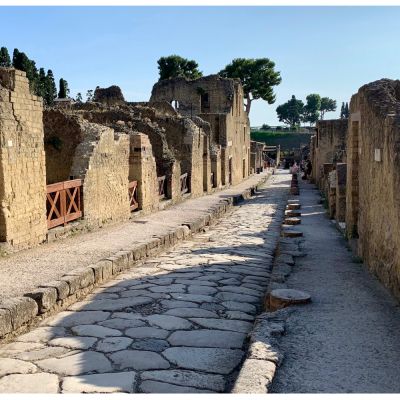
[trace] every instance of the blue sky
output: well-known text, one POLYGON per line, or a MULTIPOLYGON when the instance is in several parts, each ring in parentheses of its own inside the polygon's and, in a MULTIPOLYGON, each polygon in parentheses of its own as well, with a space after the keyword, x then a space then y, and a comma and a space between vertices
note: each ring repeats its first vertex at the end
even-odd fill
POLYGON ((342 101, 347 101, 364 84, 380 78, 400 79, 400 7, 26 7, 4 7, 0 8, 0 46, 7 46, 10 52, 16 47, 35 60, 38 66, 52 69, 57 79, 62 77, 68 80, 72 95, 100 86, 119 85, 128 101, 145 101, 149 99, 152 86, 158 78, 157 61, 160 56, 176 54, 196 60, 204 74, 216 73, 235 57, 267 57, 273 60, 282 76, 282 83, 276 88, 277 100, 272 106, 260 100, 253 103, 250 117, 253 127, 265 122, 271 125, 278 124, 275 110, 278 105, 288 100, 292 94, 304 100, 307 94, 316 93, 336 99, 339 106, 337 112, 327 114, 326 118, 337 118, 342 101))

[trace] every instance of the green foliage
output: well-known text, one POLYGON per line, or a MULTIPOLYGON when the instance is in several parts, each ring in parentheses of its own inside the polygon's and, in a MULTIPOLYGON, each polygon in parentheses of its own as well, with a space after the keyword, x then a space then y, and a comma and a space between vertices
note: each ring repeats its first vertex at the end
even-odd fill
POLYGON ((260 98, 268 102, 268 104, 273 104, 276 98, 273 89, 273 87, 281 83, 281 79, 280 72, 275 71, 275 63, 267 58, 254 59, 236 58, 222 70, 219 73, 220 76, 230 78, 236 78, 240 79, 243 86, 244 94, 247 100, 246 107, 247 114, 250 112, 251 102, 260 98))
POLYGON ((287 102, 277 107, 276 111, 280 122, 285 122, 283 123, 290 125, 292 128, 301 123, 304 108, 304 104, 301 100, 297 100, 293 94, 292 98, 287 102))
POLYGON ((58 98, 62 99, 67 98, 67 96, 69 92, 68 85, 67 81, 62 78, 59 81, 59 87, 58 98))
POLYGON ((11 60, 8 51, 6 47, 1 47, 0 50, 0 67, 10 67, 11 65, 11 60))
POLYGON ((281 127, 277 127, 275 131, 269 131, 257 130, 251 131, 251 140, 265 143, 270 146, 275 146, 280 145, 282 151, 287 151, 300 148, 302 145, 306 145, 310 143, 311 135, 313 134, 305 133, 289 132, 285 130, 281 127))
POLYGON ((89 102, 93 100, 93 94, 94 96, 93 90, 87 90, 86 97, 86 101, 89 102))
POLYGON ((261 126, 261 130, 265 130, 263 131, 268 130, 270 129, 270 126, 268 124, 264 124, 261 126))
POLYGON ((321 119, 323 120, 325 113, 326 112, 335 111, 337 107, 336 102, 336 100, 331 99, 328 97, 322 97, 321 100, 321 108, 320 106, 321 119))
POLYGON ((76 100, 78 103, 82 103, 82 95, 79 91, 76 96, 76 100))
POLYGON ((40 95, 40 89, 39 74, 36 65, 35 61, 29 59, 25 53, 21 51, 20 53, 18 49, 14 49, 13 54, 13 67, 17 69, 25 72, 30 84, 30 88, 35 95, 40 95))
POLYGON ((311 94, 306 97, 306 105, 304 106, 302 120, 304 122, 308 122, 312 125, 318 121, 320 115, 319 111, 321 107, 321 98, 319 94, 311 94))
POLYGON ((45 145, 47 145, 52 146, 55 150, 59 151, 62 149, 63 141, 57 136, 52 136, 45 140, 45 145))
POLYGON ((47 72, 46 79, 46 88, 44 100, 46 105, 52 105, 54 102, 54 100, 57 96, 57 90, 52 70, 48 70, 47 72))
POLYGON ((349 107, 347 101, 345 104, 343 101, 341 108, 340 117, 341 119, 345 119, 349 118, 349 107))
POLYGON ((178 77, 183 77, 191 80, 196 79, 202 77, 202 72, 198 70, 198 65, 196 61, 187 59, 176 55, 171 55, 166 57, 162 57, 157 61, 159 70, 160 80, 178 77))

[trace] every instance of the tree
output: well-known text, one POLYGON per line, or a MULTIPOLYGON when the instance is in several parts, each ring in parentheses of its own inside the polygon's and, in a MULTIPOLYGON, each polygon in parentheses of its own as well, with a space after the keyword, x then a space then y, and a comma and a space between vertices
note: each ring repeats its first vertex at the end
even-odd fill
POLYGON ((198 70, 198 65, 196 61, 183 58, 177 55, 171 55, 166 57, 162 57, 157 61, 159 70, 160 80, 178 77, 183 77, 191 80, 199 78, 203 76, 201 71, 198 70))
POLYGON ((79 91, 76 96, 76 100, 78 103, 82 103, 82 95, 79 91))
POLYGON ((342 104, 340 114, 340 119, 344 119, 345 108, 345 104, 343 101, 342 104))
POLYGON ((8 51, 6 47, 1 47, 0 50, 0 67, 10 67, 11 65, 11 60, 8 51))
POLYGON ((63 99, 63 98, 67 98, 67 83, 62 77, 59 81, 59 87, 58 98, 63 99))
POLYGON ((319 111, 321 107, 321 98, 319 94, 311 94, 306 97, 306 104, 304 107, 302 120, 304 121, 302 122, 309 122, 311 125, 317 122, 319 118, 319 111))
POLYGON ((37 70, 35 61, 29 59, 25 53, 21 51, 20 53, 18 49, 14 49, 13 54, 13 67, 19 70, 26 72, 26 77, 28 78, 31 91, 36 95, 40 95, 40 82, 38 70, 37 70))
POLYGON ((46 74, 44 68, 40 68, 39 70, 39 74, 37 91, 37 95, 43 98, 43 99, 46 105, 47 104, 46 100, 47 80, 46 74))
POLYGON ((239 78, 243 86, 244 93, 246 100, 246 112, 250 114, 251 105, 252 101, 260 98, 268 102, 268 104, 273 104, 276 98, 273 89, 273 87, 281 83, 281 79, 280 72, 274 71, 275 63, 267 58, 254 59, 236 58, 222 70, 219 73, 220 76, 230 78, 239 78))
POLYGON ((344 113, 344 117, 348 119, 350 115, 349 110, 349 106, 347 101, 345 106, 344 113))
POLYGON ((336 100, 331 99, 327 97, 322 97, 321 100, 320 115, 320 119, 323 120, 325 113, 326 112, 335 111, 337 107, 336 102, 336 100))
POLYGON ((52 105, 54 102, 54 100, 57 96, 57 90, 54 77, 52 70, 48 70, 47 72, 46 79, 45 103, 48 105, 52 105))
POLYGON ((292 98, 287 102, 277 107, 276 111, 280 122, 284 122, 284 123, 294 127, 300 123, 304 110, 304 104, 301 100, 297 100, 293 94, 292 98))
POLYGON ((89 102, 93 100, 93 90, 87 90, 86 97, 86 101, 89 102))

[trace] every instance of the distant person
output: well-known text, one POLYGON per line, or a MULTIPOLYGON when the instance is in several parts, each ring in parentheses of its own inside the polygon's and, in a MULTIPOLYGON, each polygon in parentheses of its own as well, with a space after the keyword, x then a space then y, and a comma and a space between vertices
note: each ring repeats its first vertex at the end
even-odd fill
POLYGON ((312 170, 312 165, 311 160, 309 160, 307 161, 306 170, 306 176, 309 180, 311 178, 312 170))

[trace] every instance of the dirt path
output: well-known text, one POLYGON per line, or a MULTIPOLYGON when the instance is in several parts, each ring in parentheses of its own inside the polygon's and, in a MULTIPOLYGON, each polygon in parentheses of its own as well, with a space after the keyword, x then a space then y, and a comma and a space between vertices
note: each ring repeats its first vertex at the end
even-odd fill
POLYGON ((278 370, 273 383, 271 393, 308 392, 342 393, 351 392, 400 392, 399 366, 400 362, 400 312, 399 305, 382 285, 367 270, 363 264, 358 263, 346 246, 346 242, 328 219, 322 206, 318 204, 320 197, 314 185, 301 182, 302 223, 298 228, 304 232, 304 249, 307 256, 303 258, 298 258, 287 283, 288 287, 308 291, 312 296, 312 304, 297 307, 287 320, 286 332, 281 341, 280 346, 284 353, 284 361, 278 370))

